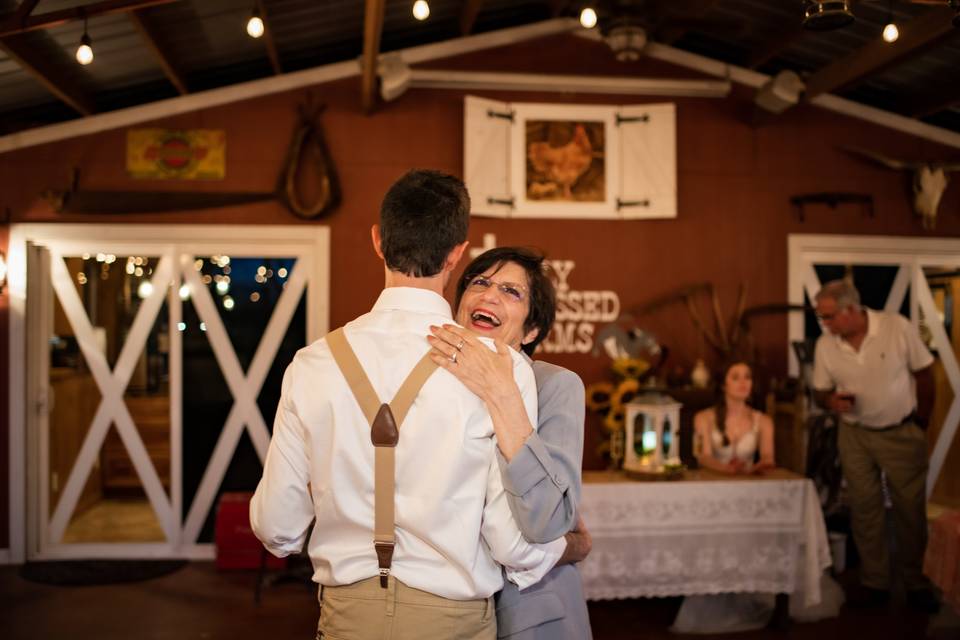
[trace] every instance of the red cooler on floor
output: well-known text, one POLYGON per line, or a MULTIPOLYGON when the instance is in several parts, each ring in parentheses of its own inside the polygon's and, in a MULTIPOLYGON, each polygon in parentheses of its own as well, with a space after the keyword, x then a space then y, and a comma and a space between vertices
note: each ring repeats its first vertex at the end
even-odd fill
POLYGON ((215 525, 216 567, 221 570, 240 569, 256 569, 260 567, 262 557, 266 552, 267 568, 280 569, 286 567, 286 559, 278 558, 266 551, 252 531, 249 520, 249 504, 253 494, 245 492, 229 492, 222 494, 218 506, 215 525))

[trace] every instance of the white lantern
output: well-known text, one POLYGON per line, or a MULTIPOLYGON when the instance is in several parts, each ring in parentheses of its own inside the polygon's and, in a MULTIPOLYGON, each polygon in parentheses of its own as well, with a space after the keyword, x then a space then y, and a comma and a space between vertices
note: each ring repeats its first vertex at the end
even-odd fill
POLYGON ((664 465, 680 465, 679 450, 680 409, 683 405, 666 395, 655 393, 647 393, 625 404, 625 454, 623 466, 625 470, 643 473, 664 473, 664 465))

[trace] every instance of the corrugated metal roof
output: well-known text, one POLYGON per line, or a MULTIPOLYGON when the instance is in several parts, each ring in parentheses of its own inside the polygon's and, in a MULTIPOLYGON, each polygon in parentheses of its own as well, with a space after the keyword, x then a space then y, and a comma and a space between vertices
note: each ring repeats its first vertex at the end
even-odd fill
MULTIPOLYGON (((719 0, 698 4, 700 15, 690 11, 690 0, 649 0, 637 3, 655 27, 654 36, 681 33, 673 46, 733 64, 745 65, 760 51, 782 41, 786 45, 757 68, 767 74, 788 68, 808 75, 876 40, 890 13, 903 24, 932 8, 902 0, 862 0, 854 4, 855 23, 843 29, 820 33, 800 30, 802 0, 719 0)), ((256 0, 182 0, 142 10, 141 15, 154 27, 161 46, 192 92, 272 75, 264 41, 249 38, 244 29, 256 0)), ((90 17, 87 28, 94 43, 95 63, 83 68, 72 59, 84 28, 81 20, 30 34, 30 45, 92 97, 99 111, 158 100, 176 94, 151 50, 126 14, 90 17)), ((357 58, 362 52, 365 3, 360 0, 263 0, 284 71, 292 71, 332 62, 357 58)), ((938 87, 960 86, 960 29, 956 35, 837 92, 842 96, 886 109, 902 110, 917 96, 938 87)), ((57 101, 36 79, 0 49, 0 133, 75 117, 71 110, 57 101)), ((412 0, 387 0, 381 46, 382 52, 459 37, 463 0, 430 0, 431 18, 421 23, 412 17, 412 0)), ((487 0, 482 5, 472 32, 477 33, 537 22, 552 17, 555 3, 548 0, 487 0)), ((40 0, 32 15, 90 4, 94 0, 40 0)), ((953 106, 925 119, 960 132, 960 107, 953 106)), ((0 0, 0 15, 16 10, 16 0, 0 0)), ((563 15, 576 15, 580 3, 566 2, 563 15)), ((609 7, 625 0, 604 0, 609 7)))

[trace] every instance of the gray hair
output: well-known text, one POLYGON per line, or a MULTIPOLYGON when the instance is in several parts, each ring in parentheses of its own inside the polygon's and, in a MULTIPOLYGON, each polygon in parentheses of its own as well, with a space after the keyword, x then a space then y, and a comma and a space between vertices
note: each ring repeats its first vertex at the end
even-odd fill
POLYGON ((824 284, 816 295, 814 300, 819 301, 824 298, 831 298, 835 301, 839 309, 850 307, 859 309, 861 305, 859 293, 851 281, 844 279, 837 279, 824 284))

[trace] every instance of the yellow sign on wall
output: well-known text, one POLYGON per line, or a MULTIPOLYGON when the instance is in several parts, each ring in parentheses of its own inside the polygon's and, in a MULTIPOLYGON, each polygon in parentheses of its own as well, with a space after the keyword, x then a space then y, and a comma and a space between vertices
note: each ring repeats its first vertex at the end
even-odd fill
POLYGON ((225 178, 225 132, 221 130, 198 129, 190 130, 151 129, 131 129, 127 131, 127 172, 132 178, 145 179, 219 180, 225 178))

